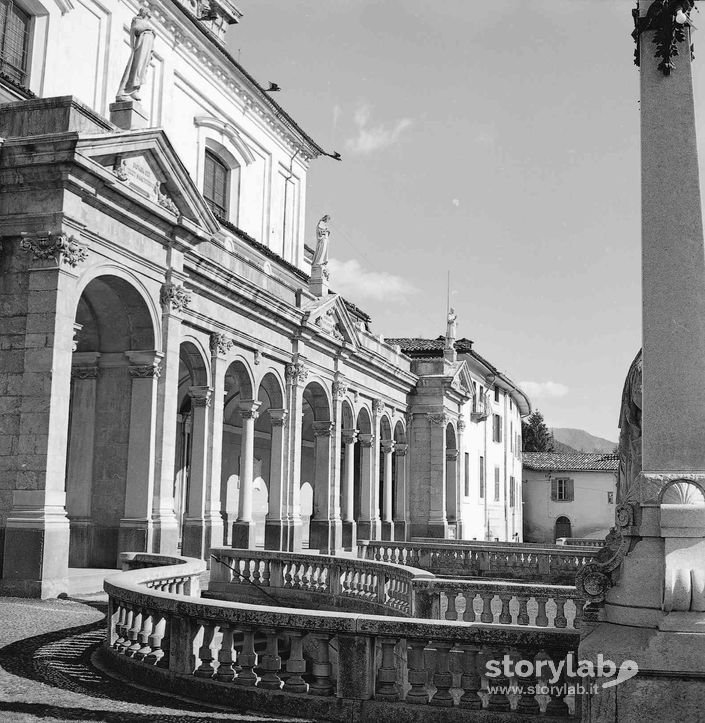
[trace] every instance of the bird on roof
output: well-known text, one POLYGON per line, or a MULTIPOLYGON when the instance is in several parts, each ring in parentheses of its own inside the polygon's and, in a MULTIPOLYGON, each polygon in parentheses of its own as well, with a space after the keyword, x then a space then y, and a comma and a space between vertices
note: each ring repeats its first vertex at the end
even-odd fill
POLYGON ((265 89, 264 88, 264 92, 277 92, 281 91, 281 87, 276 83, 269 81, 269 87, 265 89))

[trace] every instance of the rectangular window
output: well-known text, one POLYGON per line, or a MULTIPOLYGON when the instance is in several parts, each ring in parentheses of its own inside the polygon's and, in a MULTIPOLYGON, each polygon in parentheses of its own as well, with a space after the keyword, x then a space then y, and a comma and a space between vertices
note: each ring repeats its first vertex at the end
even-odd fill
POLYGON ((479 462, 479 495, 482 500, 485 496, 485 470, 484 457, 480 455, 479 462))
POLYGON ((27 73, 30 20, 30 16, 15 4, 13 0, 0 0, 0 70, 20 85, 25 85, 27 80, 27 73))
POLYGON ((498 443, 502 441, 502 419, 500 415, 494 413, 493 418, 493 441, 498 443))
POLYGON ((500 468, 496 466, 494 473, 494 501, 500 501, 500 468))
POLYGON ((510 452, 514 453, 514 439, 513 426, 513 422, 510 422, 510 432, 509 436, 510 442, 510 452))
POLYGON ((612 492, 607 492, 607 498, 608 504, 613 504, 614 502, 614 493, 612 492))
POLYGON ((509 403, 509 407, 510 411, 513 410, 513 401, 511 397, 510 396, 509 403))
POLYGON ((470 455, 467 451, 464 455, 464 463, 465 485, 465 497, 470 496, 470 455))
POLYGON ((574 501, 574 483, 573 479, 567 478, 556 478, 551 480, 551 501, 574 501))
POLYGON ((206 149, 205 155, 204 178, 204 184, 203 195, 206 202, 217 219, 221 221, 227 221, 227 202, 229 169, 215 154, 206 149))
POLYGON ((494 400, 495 402, 499 402, 500 400, 500 391, 499 387, 495 386, 494 391, 494 400))
POLYGON ((510 493, 510 507, 515 507, 515 501, 516 489, 515 478, 512 476, 510 476, 510 485, 509 489, 510 493))

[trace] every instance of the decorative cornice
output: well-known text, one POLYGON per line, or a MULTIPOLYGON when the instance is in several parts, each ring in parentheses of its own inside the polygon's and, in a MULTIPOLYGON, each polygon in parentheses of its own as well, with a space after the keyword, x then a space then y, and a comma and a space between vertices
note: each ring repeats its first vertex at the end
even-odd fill
POLYGON ((210 336, 210 349, 213 355, 225 356, 229 352, 233 345, 233 341, 225 334, 217 332, 213 332, 210 336))
POLYGON ((159 378, 161 374, 161 363, 157 360, 155 363, 148 365, 130 366, 128 367, 129 375, 134 379, 159 378))
POLYGON ((71 369, 71 379, 83 380, 96 379, 99 375, 99 366, 76 366, 71 369))
POLYGON ((182 285, 175 284, 170 282, 167 282, 162 285, 160 293, 160 302, 162 307, 165 312, 170 310, 179 312, 183 312, 187 307, 191 300, 191 294, 186 291, 182 285))
POLYGON ((87 257, 87 249, 74 237, 63 233, 49 234, 22 237, 21 247, 26 250, 31 251, 35 260, 53 260, 62 262, 74 269, 79 262, 85 261, 87 257))
MULTIPOLYGON (((655 57, 660 60, 657 68, 666 76, 670 75, 671 71, 676 68, 673 58, 679 55, 678 45, 686 40, 687 35, 685 28, 690 25, 690 12, 695 5, 694 0, 654 0, 645 17, 640 17, 638 7, 632 11, 635 27, 632 35, 636 44, 634 59, 635 65, 640 66, 641 34, 646 31, 655 31, 653 41, 656 46, 655 57)), ((693 54, 693 44, 688 50, 693 54)))
POLYGON ((299 383, 304 383, 308 377, 308 370, 302 362, 286 363, 285 374, 286 378, 289 383, 295 386, 299 383))

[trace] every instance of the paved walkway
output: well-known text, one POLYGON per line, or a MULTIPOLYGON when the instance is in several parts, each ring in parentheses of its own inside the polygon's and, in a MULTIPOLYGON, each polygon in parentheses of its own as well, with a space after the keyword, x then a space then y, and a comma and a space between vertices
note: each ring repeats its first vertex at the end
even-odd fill
POLYGON ((155 723, 187 723, 195 721, 282 721, 290 719, 231 713, 201 704, 133 687, 108 677, 91 664, 91 655, 104 640, 106 604, 100 597, 82 599, 41 601, 13 598, 0 598, 0 721, 7 723, 21 722, 88 721, 155 723))

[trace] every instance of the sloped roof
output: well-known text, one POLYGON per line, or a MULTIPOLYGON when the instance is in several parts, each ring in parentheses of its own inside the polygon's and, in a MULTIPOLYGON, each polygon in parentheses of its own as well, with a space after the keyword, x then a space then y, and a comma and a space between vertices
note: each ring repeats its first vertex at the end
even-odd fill
MULTIPOLYGON (((385 337, 386 342, 392 345, 399 345, 403 353, 412 356, 422 354, 426 356, 431 356, 433 355, 442 356, 445 345, 445 336, 440 336, 435 339, 413 338, 393 338, 385 337)), ((473 342, 467 338, 463 338, 455 341, 455 348, 458 353, 467 353, 471 351, 473 342)))
POLYGON ((619 463, 619 458, 617 454, 596 453, 568 453, 524 452, 522 457, 525 468, 537 471, 616 471, 619 463))

